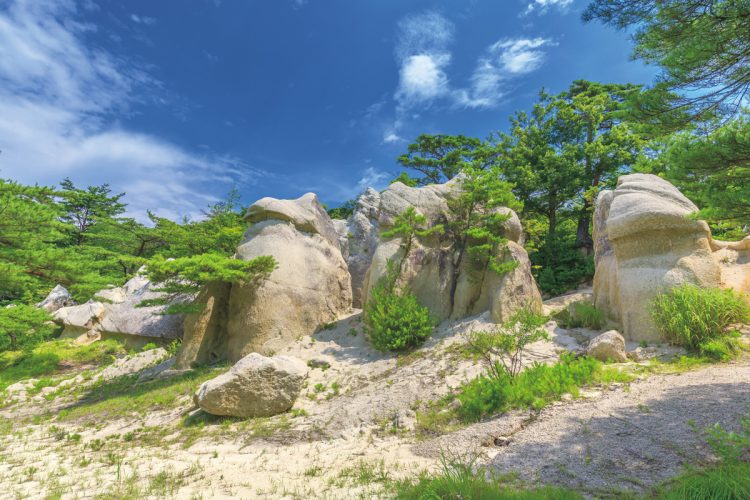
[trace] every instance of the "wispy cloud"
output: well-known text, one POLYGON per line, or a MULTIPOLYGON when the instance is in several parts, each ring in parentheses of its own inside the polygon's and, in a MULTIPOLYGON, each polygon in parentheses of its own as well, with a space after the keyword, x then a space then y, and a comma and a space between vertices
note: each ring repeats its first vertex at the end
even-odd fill
POLYGON ((553 7, 564 11, 573 3, 573 0, 533 0, 528 3, 526 9, 521 15, 527 15, 535 12, 543 14, 553 7))
POLYGON ((216 197, 205 187, 254 182, 259 172, 235 158, 224 157, 212 152, 195 153, 159 137, 130 130, 118 124, 118 117, 131 113, 131 108, 163 85, 145 71, 113 54, 87 46, 82 39, 86 31, 94 28, 78 21, 77 5, 70 1, 12 2, 0 11, 0 121, 0 175, 9 176, 24 182, 55 184, 68 175, 79 184, 110 183, 116 191, 126 191, 130 214, 144 216, 146 208, 160 208, 165 216, 195 215, 216 197))
POLYGON ((452 58, 448 48, 454 37, 454 25, 437 12, 425 12, 408 16, 398 23, 395 51, 396 58, 400 66, 399 75, 399 84, 395 97, 401 107, 407 108, 417 104, 428 104, 433 100, 448 93, 449 83, 445 70, 452 58))
POLYGON ((131 14, 130 19, 137 24, 152 25, 156 23, 156 19, 152 17, 144 16, 140 16, 136 14, 131 14))

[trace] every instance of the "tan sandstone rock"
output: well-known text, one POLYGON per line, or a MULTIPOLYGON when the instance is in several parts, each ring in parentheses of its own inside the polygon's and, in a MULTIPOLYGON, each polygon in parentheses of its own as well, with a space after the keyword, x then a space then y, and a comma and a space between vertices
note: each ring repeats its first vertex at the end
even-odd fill
MULTIPOLYGON (((500 250, 502 259, 519 263, 515 270, 500 276, 485 267, 479 268, 465 254, 461 262, 456 262, 457 253, 453 243, 440 235, 431 235, 414 242, 409 254, 404 256, 400 238, 381 239, 374 252, 363 286, 363 303, 367 300, 371 288, 385 275, 388 261, 393 260, 401 263, 400 287, 407 287, 414 292, 419 302, 430 310, 431 314, 439 320, 460 318, 490 310, 493 321, 505 321, 518 308, 528 304, 535 310, 541 310, 541 296, 531 274, 528 256, 522 246, 523 231, 517 215, 509 208, 499 208, 498 212, 510 214, 505 229, 509 244, 500 250)), ((444 223, 451 217, 447 200, 461 192, 460 176, 446 183, 415 188, 398 182, 390 185, 381 195, 378 213, 378 223, 381 231, 389 229, 398 215, 411 206, 426 218, 428 227, 444 223)))
POLYGON ((203 410, 214 415, 244 417, 269 417, 289 410, 297 399, 308 370, 307 366, 299 359, 287 356, 265 357, 257 353, 252 353, 237 362, 228 372, 203 383, 194 395, 194 401, 203 410))
POLYGON ((272 353, 303 336, 311 334, 323 325, 334 321, 351 310, 352 302, 350 276, 339 246, 338 235, 331 220, 314 195, 309 193, 296 200, 279 200, 264 198, 249 208, 246 217, 251 224, 237 250, 237 257, 246 260, 265 255, 273 256, 279 265, 267 278, 257 283, 235 284, 228 288, 215 284, 200 294, 207 307, 201 314, 186 317, 184 347, 178 356, 178 367, 186 367, 193 363, 221 359, 235 361, 252 352, 272 353))
POLYGON ((701 287, 720 287, 722 279, 720 266, 712 254, 710 230, 705 222, 692 219, 691 215, 699 209, 667 181, 651 174, 633 174, 620 177, 615 190, 600 193, 597 200, 594 218, 595 260, 594 304, 606 313, 609 319, 621 325, 624 337, 629 340, 657 341, 660 337, 649 315, 649 305, 656 294, 684 283, 692 283, 701 287))
POLYGON ((628 359, 625 350, 625 341, 622 335, 615 330, 610 330, 595 337, 590 341, 586 351, 588 355, 599 360, 604 361, 626 362, 628 359))

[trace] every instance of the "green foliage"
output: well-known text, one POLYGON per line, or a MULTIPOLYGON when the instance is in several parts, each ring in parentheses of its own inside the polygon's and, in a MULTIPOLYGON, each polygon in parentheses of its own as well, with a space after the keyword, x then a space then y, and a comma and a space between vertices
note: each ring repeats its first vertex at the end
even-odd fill
POLYGON ((75 244, 80 245, 84 241, 86 234, 95 224, 115 217, 125 211, 125 205, 119 202, 125 193, 111 195, 111 190, 107 184, 96 186, 90 186, 85 189, 76 188, 70 178, 66 178, 61 182, 60 201, 62 212, 61 221, 69 223, 72 227, 72 236, 75 244))
POLYGON ((629 380, 629 376, 614 369, 603 367, 602 363, 592 358, 586 357, 576 358, 567 354, 562 356, 560 361, 552 365, 535 363, 514 378, 500 370, 494 370, 493 375, 482 375, 461 386, 457 397, 461 404, 457 411, 459 418, 466 422, 478 421, 487 416, 513 409, 528 408, 541 409, 550 402, 557 400, 567 393, 577 396, 581 386, 596 383, 600 381, 629 380))
POLYGON ((435 327, 435 322, 430 316, 428 309, 418 303, 414 294, 408 290, 397 290, 395 283, 398 275, 398 267, 390 261, 387 272, 373 288, 369 299, 364 309, 365 332, 376 349, 383 351, 403 351, 416 347, 426 340, 432 333, 435 327))
POLYGON ((147 265, 147 276, 152 281, 160 284, 158 290, 163 292, 167 295, 161 298, 142 301, 140 306, 161 305, 177 301, 168 307, 166 313, 194 312, 201 309, 203 305, 181 303, 178 299, 196 293, 204 286, 212 282, 239 283, 256 282, 266 278, 278 265, 272 256, 262 256, 249 260, 236 259, 213 253, 206 253, 193 256, 168 259, 158 256, 150 260, 147 265))
POLYGON ((580 327, 598 330, 602 329, 606 323, 606 319, 604 313, 598 309, 591 303, 583 301, 578 301, 571 304, 568 308, 561 311, 555 316, 562 328, 578 328, 580 327))
POLYGON ((46 340, 56 333, 57 327, 47 323, 51 321, 51 316, 45 311, 36 307, 20 304, 0 308, 0 352, 8 350, 24 350, 29 349, 46 340))
POLYGON ((408 185, 412 185, 412 179, 418 185, 436 184, 444 182, 453 178, 467 166, 475 162, 482 147, 482 140, 463 136, 437 135, 422 134, 414 142, 408 146, 407 153, 398 157, 397 161, 405 167, 415 170, 420 173, 421 177, 413 179, 404 173, 396 179, 408 185))
POLYGON ((719 110, 733 112, 743 105, 743 99, 750 89, 750 75, 747 70, 750 45, 750 4, 742 0, 702 0, 689 2, 682 0, 594 0, 583 14, 584 21, 597 20, 620 29, 634 28, 634 56, 662 68, 655 91, 663 94, 666 90, 681 93, 680 97, 668 103, 671 108, 691 109, 693 118, 719 110))
POLYGON ((728 463, 702 470, 692 470, 670 481, 667 486, 657 490, 655 497, 664 500, 740 500, 750 498, 750 463, 728 463))
POLYGON ((421 500, 432 499, 458 500, 467 499, 496 500, 575 500, 583 498, 578 494, 572 491, 551 487, 542 487, 528 488, 524 485, 515 481, 513 476, 502 476, 492 475, 489 471, 476 468, 473 461, 466 463, 456 460, 449 460, 443 457, 442 462, 442 469, 439 473, 431 475, 426 473, 422 474, 415 480, 408 479, 395 483, 394 489, 395 497, 399 499, 417 499, 421 500))
POLYGON ((76 346, 72 339, 59 339, 38 344, 29 350, 0 352, 0 391, 18 381, 54 374, 63 363, 67 366, 76 365, 106 364, 114 360, 114 355, 125 355, 125 349, 121 344, 113 340, 104 340, 85 346, 76 346))
POLYGON ((406 172, 402 172, 388 184, 392 184, 398 182, 402 183, 407 186, 412 187, 417 187, 419 184, 419 179, 411 177, 406 172))
POLYGON ((549 337, 544 326, 547 317, 534 312, 531 308, 527 307, 518 310, 508 321, 499 326, 493 331, 485 331, 473 332, 469 335, 468 346, 471 352, 484 359, 491 376, 501 378, 504 374, 513 377, 519 374, 522 368, 523 351, 528 345, 549 337))
POLYGON ((328 215, 333 219, 342 219, 346 220, 352 215, 356 207, 356 200, 351 199, 348 200, 340 206, 332 209, 327 210, 328 215))
POLYGON ((706 429, 707 439, 708 443, 716 455, 723 460, 730 463, 743 462, 750 462, 750 414, 740 419, 740 430, 737 432, 731 431, 727 431, 718 423, 713 426, 706 429))
POLYGON ((706 342, 718 339, 728 334, 728 328, 731 324, 750 322, 750 308, 743 298, 731 290, 713 289, 702 289, 690 284, 685 284, 656 296, 651 304, 650 313, 660 333, 669 341, 693 351, 701 351, 701 345, 706 342))

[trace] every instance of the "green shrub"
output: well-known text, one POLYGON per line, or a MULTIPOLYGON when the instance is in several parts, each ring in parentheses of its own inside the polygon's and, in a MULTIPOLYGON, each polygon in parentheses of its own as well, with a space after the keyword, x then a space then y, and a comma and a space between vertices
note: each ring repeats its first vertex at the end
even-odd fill
POLYGON ((408 290, 396 290, 395 282, 398 275, 398 266, 389 261, 386 276, 380 279, 372 291, 364 310, 365 331, 374 347, 382 351, 403 351, 416 347, 425 341, 432 333, 436 325, 435 321, 431 317, 427 308, 419 304, 414 294, 408 290))
POLYGON ((486 416, 513 409, 530 408, 541 409, 550 402, 558 400, 567 392, 577 397, 580 387, 605 380, 610 381, 627 381, 631 377, 614 369, 603 367, 602 363, 590 357, 575 358, 569 354, 564 354, 558 363, 551 365, 535 363, 514 378, 507 374, 500 376, 492 376, 482 375, 461 386, 458 397, 461 404, 458 408, 458 416, 465 422, 479 421, 486 416))
MULTIPOLYGON (((693 351, 701 351, 701 346, 708 342, 727 335, 729 326, 736 323, 750 322, 750 308, 743 298, 731 290, 713 289, 702 289, 690 284, 684 284, 665 293, 658 294, 651 303, 650 314, 661 334, 669 341, 693 351)), ((716 346, 708 345, 708 351, 715 351, 716 346)))
POLYGON ((656 498, 664 500, 742 500, 750 498, 750 463, 726 463, 709 469, 690 471, 669 482, 667 486, 656 493, 656 498))
POLYGON ((51 317, 47 312, 34 306, 22 305, 0 308, 0 352, 11 350, 22 350, 29 349, 53 336, 58 328, 50 323, 51 317))
POLYGON ((567 308, 557 313, 555 317, 560 325, 565 328, 577 328, 581 327, 598 330, 602 329, 606 323, 606 318, 603 312, 599 310, 593 305, 587 302, 581 301, 573 303, 567 308))
POLYGON ((471 499, 496 500, 564 500, 582 499, 580 495, 572 491, 553 487, 540 487, 528 489, 522 484, 515 481, 513 476, 488 476, 487 471, 480 469, 476 471, 472 463, 466 464, 443 460, 443 470, 436 475, 423 474, 415 480, 406 480, 395 483, 395 498, 404 499, 446 499, 450 500, 471 499))

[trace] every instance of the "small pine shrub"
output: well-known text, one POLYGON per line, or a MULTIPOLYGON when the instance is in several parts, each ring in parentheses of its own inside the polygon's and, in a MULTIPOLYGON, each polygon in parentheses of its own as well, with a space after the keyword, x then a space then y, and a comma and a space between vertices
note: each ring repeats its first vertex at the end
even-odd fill
POLYGON ((377 349, 383 351, 404 351, 421 345, 432 333, 436 325, 427 308, 419 304, 414 294, 408 290, 400 291, 396 289, 395 282, 398 275, 398 266, 389 262, 387 274, 376 285, 373 289, 364 310, 365 330, 373 346, 377 349))
MULTIPOLYGON (((700 352, 703 345, 727 335, 729 325, 750 322, 750 308, 743 298, 731 290, 713 289, 702 289, 690 284, 685 284, 656 296, 651 305, 650 314, 661 334, 669 341, 695 352, 700 352)), ((715 352, 718 344, 708 344, 706 348, 709 352, 715 352)))
POLYGON ((0 352, 31 349, 35 346, 51 338, 57 332, 57 327, 49 323, 52 317, 42 309, 27 305, 20 304, 9 307, 0 307, 0 352))

